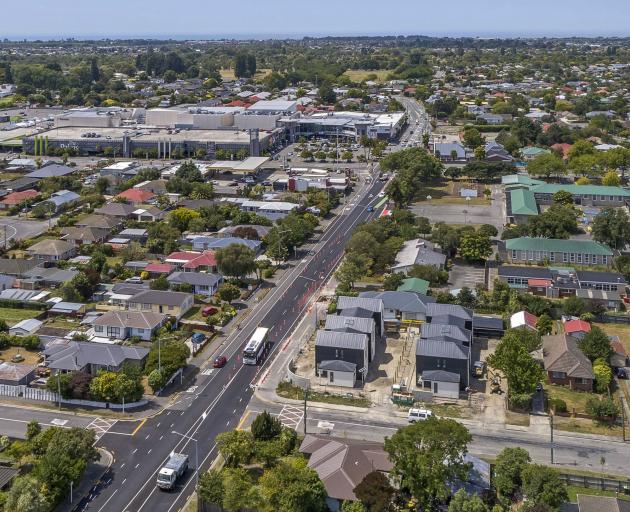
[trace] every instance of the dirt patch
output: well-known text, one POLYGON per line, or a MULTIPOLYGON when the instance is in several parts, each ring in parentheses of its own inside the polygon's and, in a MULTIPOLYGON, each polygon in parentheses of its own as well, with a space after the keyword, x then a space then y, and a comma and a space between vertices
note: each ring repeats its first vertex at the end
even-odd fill
POLYGON ((25 350, 24 348, 18 347, 10 347, 0 352, 0 359, 2 359, 6 362, 10 362, 12 357, 18 353, 26 359, 19 364, 36 365, 40 362, 40 357, 38 352, 25 350))

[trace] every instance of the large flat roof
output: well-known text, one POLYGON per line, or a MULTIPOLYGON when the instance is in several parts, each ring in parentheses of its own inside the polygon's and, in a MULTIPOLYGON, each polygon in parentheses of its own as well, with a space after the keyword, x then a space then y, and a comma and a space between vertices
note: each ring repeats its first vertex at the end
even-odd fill
MULTIPOLYGON (((49 141, 80 139, 84 133, 96 133, 98 137, 85 140, 91 141, 102 139, 104 143, 108 140, 122 139, 124 135, 129 135, 133 141, 170 141, 174 142, 185 141, 196 141, 226 143, 234 143, 249 144, 250 138, 248 131, 224 130, 181 130, 176 133, 168 133, 168 129, 145 128, 147 129, 111 128, 61 127, 42 132, 38 135, 48 137, 49 141)), ((261 130, 259 139, 266 139, 270 134, 261 130)))

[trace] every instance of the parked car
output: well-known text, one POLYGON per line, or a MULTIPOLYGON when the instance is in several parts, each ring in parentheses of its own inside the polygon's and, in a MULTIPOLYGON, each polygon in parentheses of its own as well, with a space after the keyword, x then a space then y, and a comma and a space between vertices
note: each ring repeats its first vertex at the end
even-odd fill
POLYGON ((477 378, 482 378, 486 371, 486 363, 483 361, 475 361, 473 365, 473 376, 477 378))
POLYGON ((202 309, 202 316, 207 317, 212 315, 218 312, 218 309, 215 307, 211 306, 207 306, 202 309))
POLYGON ((628 379, 628 373, 625 368, 622 368, 620 367, 616 369, 616 374, 617 378, 622 379, 628 379))
POLYGON ((216 357, 213 363, 213 367, 216 368, 221 368, 225 366, 227 362, 227 358, 224 356, 220 356, 216 357))
POLYGON ((11 362, 15 363, 19 363, 24 361, 26 359, 21 354, 17 353, 11 358, 11 362))
POLYGON ((135 284, 142 284, 143 282, 143 281, 140 277, 136 276, 133 277, 125 279, 125 282, 135 284))
POLYGON ((418 421, 423 421, 427 419, 432 416, 432 411, 427 409, 410 408, 408 412, 408 423, 414 423, 418 421))
POLYGON ((29 386, 32 387, 38 388, 45 389, 47 384, 48 378, 38 378, 30 382, 29 386))
POLYGON ((194 333, 191 338, 192 343, 197 344, 201 343, 206 339, 206 335, 203 333, 202 333, 196 332, 198 333, 194 333))
POLYGON ((371 205, 367 207, 367 211, 369 212, 373 212, 374 210, 374 206, 371 205))

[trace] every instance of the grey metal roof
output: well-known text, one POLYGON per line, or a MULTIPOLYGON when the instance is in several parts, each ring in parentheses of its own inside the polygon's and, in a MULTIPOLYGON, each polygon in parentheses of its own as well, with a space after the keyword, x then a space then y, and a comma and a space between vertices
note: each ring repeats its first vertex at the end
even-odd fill
POLYGON ((82 303, 68 302, 62 301, 53 305, 49 311, 54 312, 70 313, 79 311, 86 305, 82 303))
POLYGON ((504 326, 503 319, 495 317, 488 316, 474 315, 473 324, 475 328, 493 329, 498 330, 503 330, 504 326))
POLYGON ((459 305, 449 304, 433 303, 429 303, 427 306, 427 310, 426 315, 432 317, 449 315, 454 317, 458 317, 472 322, 472 311, 459 305))
POLYGON ((371 291, 359 293, 359 298, 370 298, 382 300, 385 308, 391 309, 403 312, 416 313, 420 313, 424 314, 426 311, 426 305, 436 300, 427 296, 412 292, 386 291, 381 292, 371 291))
POLYGON ((51 164, 31 172, 25 175, 25 177, 30 178, 41 178, 58 177, 65 176, 74 172, 74 169, 64 165, 56 164, 51 164))
POLYGON ((356 364, 348 362, 341 360, 325 360, 327 361, 322 361, 318 364, 318 368, 321 370, 335 371, 342 372, 356 372, 356 364))
POLYGON ((315 346, 328 347, 361 350, 367 350, 368 338, 366 334, 349 333, 330 331, 318 330, 317 333, 315 346))
POLYGON ((14 259, 0 258, 0 273, 11 275, 20 276, 29 270, 37 266, 40 262, 34 259, 14 259))
POLYGON ((126 311, 108 311, 92 321, 92 325, 113 326, 117 327, 130 328, 153 329, 163 323, 167 316, 163 314, 148 312, 137 312, 125 310, 126 311))
POLYGON ((434 323, 424 323, 421 327, 421 339, 438 339, 443 337, 464 342, 469 342, 471 338, 471 334, 470 331, 463 329, 455 325, 434 323))
POLYGON ((577 271, 576 274, 579 281, 592 282, 596 282, 618 284, 626 284, 626 279, 620 273, 612 272, 584 271, 577 271))
POLYGON ((383 301, 379 299, 360 297, 339 296, 337 303, 337 310, 343 310, 349 308, 357 307, 374 312, 383 312, 383 301))
POLYGON ((183 272, 179 271, 171 274, 167 277, 167 282, 178 284, 184 283, 192 285, 201 285, 214 286, 222 280, 222 277, 216 274, 199 272, 183 272))
POLYGON ((180 306, 192 295, 188 293, 157 290, 144 290, 133 296, 130 300, 131 303, 155 304, 173 306, 180 306))
POLYGON ((109 366, 120 366, 125 360, 143 360, 148 354, 150 349, 139 347, 131 347, 116 345, 85 342, 79 342, 64 340, 57 342, 53 342, 47 345, 44 352, 49 367, 53 369, 76 371, 80 370, 89 364, 93 364, 109 366))
POLYGON ((340 316, 350 317, 373 318, 373 312, 369 310, 358 307, 352 307, 350 308, 346 308, 340 311, 340 316))
POLYGON ((79 272, 75 270, 67 270, 54 267, 45 268, 41 267, 36 267, 24 273, 24 276, 29 279, 36 280, 41 280, 53 283, 64 283, 73 279, 79 272))
POLYGON ((327 315, 324 329, 334 331, 346 329, 359 333, 363 333, 370 334, 374 331, 375 325, 373 318, 355 317, 332 315, 327 315))
POLYGON ((418 339, 416 346, 416 355, 419 356, 436 357, 452 359, 459 359, 463 360, 468 359, 468 347, 464 347, 455 342, 445 341, 428 340, 418 339))
POLYGON ((426 370, 422 372, 422 380, 443 382, 460 383, 460 377, 459 373, 444 371, 446 370, 426 370))
POLYGON ((20 471, 16 468, 0 466, 0 489, 4 489, 19 472, 20 471))
POLYGON ((534 278, 541 279, 552 279, 552 272, 547 268, 528 266, 530 267, 502 265, 498 267, 498 276, 513 277, 534 278))
POLYGON ((436 324, 451 325, 459 327, 464 329, 466 325, 466 320, 460 317, 448 314, 442 315, 436 315, 431 318, 431 323, 436 324))

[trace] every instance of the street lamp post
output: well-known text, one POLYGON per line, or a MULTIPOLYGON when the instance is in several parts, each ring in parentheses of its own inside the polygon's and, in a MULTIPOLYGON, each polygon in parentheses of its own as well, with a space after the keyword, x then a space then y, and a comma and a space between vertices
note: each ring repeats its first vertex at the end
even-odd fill
POLYGON ((198 451, 198 446, 197 439, 182 433, 173 430, 171 433, 192 441, 195 443, 195 468, 196 482, 196 486, 198 489, 199 479, 199 474, 198 451))

